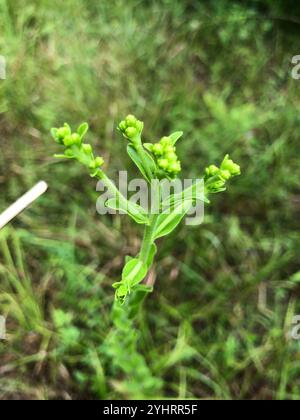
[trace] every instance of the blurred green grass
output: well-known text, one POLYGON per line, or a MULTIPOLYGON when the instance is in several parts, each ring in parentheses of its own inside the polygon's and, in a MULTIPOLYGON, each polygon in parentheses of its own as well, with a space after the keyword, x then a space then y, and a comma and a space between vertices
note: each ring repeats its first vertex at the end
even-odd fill
POLYGON ((177 130, 185 130, 185 137, 179 150, 185 176, 200 176, 206 164, 217 162, 228 152, 242 165, 243 174, 222 197, 217 197, 207 209, 205 224, 193 229, 182 226, 175 236, 161 242, 156 268, 157 286, 139 319, 138 345, 154 377, 161 379, 162 387, 155 397, 170 398, 298 399, 300 394, 300 343, 287 338, 293 315, 299 313, 299 220, 300 210, 299 179, 299 82, 291 78, 291 57, 299 53, 299 6, 281 1, 248 1, 243 7, 239 2, 173 0, 139 1, 53 0, 0 0, 0 54, 7 58, 7 80, 0 83, 0 109, 7 108, 0 116, 1 143, 0 166, 0 210, 43 177, 51 188, 45 197, 0 234, 0 313, 8 316, 8 341, 0 343, 0 398, 141 398, 150 396, 145 390, 137 388, 138 375, 121 373, 102 346, 105 337, 113 332, 109 317, 113 294, 111 284, 119 275, 124 256, 137 251, 141 232, 123 218, 98 217, 95 211, 96 195, 94 181, 88 179, 79 167, 57 163, 52 157, 56 149, 49 138, 49 129, 66 121, 75 124, 88 119, 95 147, 105 156, 108 170, 113 178, 119 168, 133 169, 126 156, 124 143, 115 131, 116 123, 131 111, 145 121, 147 140, 177 130))

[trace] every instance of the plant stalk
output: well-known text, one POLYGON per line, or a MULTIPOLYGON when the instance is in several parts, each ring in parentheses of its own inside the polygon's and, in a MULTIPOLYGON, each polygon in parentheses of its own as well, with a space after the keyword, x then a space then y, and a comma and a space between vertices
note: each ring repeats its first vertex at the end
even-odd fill
MULTIPOLYGON (((159 213, 157 214, 151 214, 150 217, 150 225, 145 228, 144 236, 141 249, 140 255, 140 259, 146 264, 148 264, 148 260, 151 249, 152 246, 154 242, 153 238, 157 224, 159 213)), ((157 189, 156 191, 159 197, 159 202, 161 202, 161 187, 159 183, 155 184, 157 189)))

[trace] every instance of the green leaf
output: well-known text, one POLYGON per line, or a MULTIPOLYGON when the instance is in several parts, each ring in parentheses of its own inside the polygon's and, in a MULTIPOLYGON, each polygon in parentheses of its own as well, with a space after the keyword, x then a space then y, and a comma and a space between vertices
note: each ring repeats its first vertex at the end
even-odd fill
MULTIPOLYGON (((132 160, 136 165, 137 166, 144 177, 148 182, 151 182, 151 180, 147 174, 148 173, 147 168, 145 168, 144 164, 141 158, 133 145, 129 144, 127 147, 127 152, 130 157, 132 160)), ((144 157, 145 160, 152 173, 156 173, 156 165, 153 159, 144 148, 142 148, 144 157)))
POLYGON ((149 225, 149 219, 147 214, 145 210, 140 206, 134 203, 127 201, 125 203, 121 203, 117 200, 114 198, 107 200, 105 204, 108 208, 122 212, 129 215, 136 223, 141 224, 145 224, 149 225))
POLYGON ((176 204, 174 210, 170 212, 169 208, 158 217, 157 225, 155 230, 153 240, 156 240, 171 233, 179 224, 186 215, 191 208, 193 204, 193 200, 188 200, 182 201, 176 204))
POLYGON ((58 129, 56 128, 52 128, 51 130, 51 134, 53 138, 56 142, 58 142, 57 137, 58 129))
POLYGON ((129 291, 134 286, 138 284, 146 277, 148 269, 147 267, 141 260, 137 259, 133 259, 127 263, 123 271, 122 276, 122 282, 126 283, 128 285, 129 291))
POLYGON ((198 182, 193 182, 193 184, 180 193, 174 194, 168 197, 163 201, 162 206, 163 208, 167 206, 171 206, 175 204, 179 204, 180 202, 184 202, 192 200, 193 202, 198 201, 204 201, 204 202, 209 204, 210 202, 207 198, 205 194, 205 189, 203 181, 202 180, 198 182))
POLYGON ((153 288, 143 284, 139 284, 135 286, 135 291, 139 292, 152 293, 154 289, 153 288))
POLYGON ((125 259, 125 264, 129 263, 133 258, 132 256, 126 256, 125 259))
POLYGON ((54 157, 58 159, 74 159, 74 157, 72 156, 68 156, 64 154, 55 154, 54 157))
POLYGON ((172 141, 173 146, 175 146, 175 145, 179 139, 183 136, 184 133, 181 131, 177 131, 179 132, 175 132, 169 136, 172 141))
POLYGON ((143 143, 144 148, 148 151, 152 153, 152 149, 153 145, 152 143, 143 143))
POLYGON ((82 139, 85 136, 89 129, 89 127, 88 123, 84 123, 82 124, 78 127, 77 132, 80 136, 82 139))

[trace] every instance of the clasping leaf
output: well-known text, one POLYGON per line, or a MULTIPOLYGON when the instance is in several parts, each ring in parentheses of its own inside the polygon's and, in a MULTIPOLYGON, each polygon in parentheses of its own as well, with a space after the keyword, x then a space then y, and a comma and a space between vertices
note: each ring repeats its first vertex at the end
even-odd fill
POLYGON ((147 214, 145 210, 140 206, 138 204, 132 203, 129 201, 125 200, 121 202, 117 199, 113 198, 106 201, 105 206, 113 210, 116 210, 129 215, 136 223, 140 224, 144 224, 148 225, 149 223, 149 219, 147 214))
POLYGON ((193 200, 188 200, 182 201, 174 204, 173 211, 169 208, 162 213, 158 218, 157 225, 155 230, 153 239, 154 241, 158 239, 171 233, 179 224, 189 211, 193 204, 193 200))

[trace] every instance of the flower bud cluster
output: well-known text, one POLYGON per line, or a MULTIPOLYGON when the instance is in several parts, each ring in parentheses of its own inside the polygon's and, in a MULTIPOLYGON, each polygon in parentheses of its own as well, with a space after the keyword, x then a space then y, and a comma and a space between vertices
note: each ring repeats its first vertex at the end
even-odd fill
POLYGON ((207 183, 210 191, 215 192, 220 191, 225 188, 226 182, 232 178, 241 174, 241 169, 239 165, 235 163, 230 159, 229 155, 226 155, 220 167, 220 168, 214 165, 210 165, 205 171, 205 180, 207 183))
POLYGON ((138 120, 135 116, 131 115, 128 115, 125 120, 122 121, 119 125, 119 131, 121 131, 125 137, 129 139, 131 141, 135 141, 136 139, 140 139, 143 129, 144 125, 142 121, 138 120))
POLYGON ((88 130, 88 124, 84 123, 78 128, 77 132, 73 133, 70 126, 66 122, 63 127, 59 128, 54 128, 51 130, 52 136, 57 143, 64 146, 65 150, 64 155, 60 155, 56 157, 63 157, 71 159, 75 159, 82 163, 89 168, 92 176, 95 176, 102 165, 103 165, 104 161, 102 157, 95 157, 93 151, 91 144, 83 143, 83 139, 86 134, 88 130))
POLYGON ((157 164, 160 170, 166 173, 172 178, 175 178, 181 171, 181 164, 177 156, 176 152, 176 148, 173 144, 171 137, 163 137, 158 143, 154 144, 148 144, 148 150, 152 152, 156 159, 157 164))

